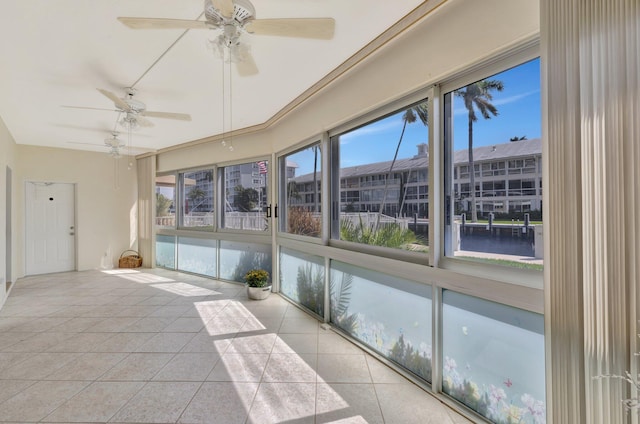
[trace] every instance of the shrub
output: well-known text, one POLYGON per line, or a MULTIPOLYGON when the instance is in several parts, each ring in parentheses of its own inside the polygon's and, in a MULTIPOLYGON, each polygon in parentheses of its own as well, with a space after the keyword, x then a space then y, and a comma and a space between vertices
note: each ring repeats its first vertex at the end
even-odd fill
POLYGON ((253 287, 264 287, 268 286, 269 274, 266 270, 260 269, 255 269, 248 271, 245 275, 244 279, 248 286, 253 287))

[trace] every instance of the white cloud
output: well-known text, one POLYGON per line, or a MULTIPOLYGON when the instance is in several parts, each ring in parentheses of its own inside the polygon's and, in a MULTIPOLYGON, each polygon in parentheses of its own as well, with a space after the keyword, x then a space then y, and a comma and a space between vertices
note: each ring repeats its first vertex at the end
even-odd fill
MULTIPOLYGON (((501 98, 492 102, 493 106, 501 106, 512 103, 516 102, 526 97, 539 93, 539 89, 526 92, 507 97, 501 98)), ((454 115, 458 115, 467 114, 467 108, 461 107, 454 109, 454 115)))

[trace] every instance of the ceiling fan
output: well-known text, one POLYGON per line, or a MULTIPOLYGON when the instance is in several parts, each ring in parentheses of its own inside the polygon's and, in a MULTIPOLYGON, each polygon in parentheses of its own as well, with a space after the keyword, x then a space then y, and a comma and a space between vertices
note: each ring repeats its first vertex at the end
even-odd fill
MULTIPOLYGON (((108 155, 116 159, 121 158, 124 151, 127 155, 143 153, 156 151, 153 149, 134 146, 129 146, 123 141, 119 139, 120 133, 116 131, 112 131, 110 137, 104 139, 104 144, 108 149, 108 155)), ((77 142, 70 141, 67 143, 75 144, 79 144, 93 146, 99 146, 95 143, 77 142)))
POLYGON ((104 110, 115 111, 125 114, 120 123, 127 128, 139 126, 144 127, 152 127, 155 125, 145 117, 172 119, 187 121, 191 121, 191 117, 189 114, 179 113, 150 111, 146 109, 146 105, 142 102, 133 98, 136 92, 134 88, 127 88, 126 97, 120 98, 112 92, 102 89, 96 89, 102 94, 114 102, 115 109, 109 109, 89 107, 69 106, 63 106, 63 107, 79 109, 104 110))
POLYGON ((221 50, 228 49, 230 55, 228 59, 235 62, 239 74, 243 76, 253 75, 259 71, 245 43, 241 43, 240 38, 243 33, 317 39, 332 39, 334 32, 335 22, 333 18, 291 18, 269 19, 256 19, 255 8, 249 0, 204 0, 204 10, 205 20, 189 20, 157 18, 118 17, 119 21, 133 29, 207 29, 222 30, 220 35, 212 42, 213 47, 221 50))

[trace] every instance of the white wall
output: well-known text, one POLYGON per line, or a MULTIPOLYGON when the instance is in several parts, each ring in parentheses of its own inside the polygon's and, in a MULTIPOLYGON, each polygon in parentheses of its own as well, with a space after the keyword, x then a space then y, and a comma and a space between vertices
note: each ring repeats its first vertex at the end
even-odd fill
POLYGON ((14 171, 14 180, 16 184, 16 219, 18 238, 16 253, 18 257, 17 271, 21 277, 25 273, 24 259, 24 223, 25 185, 27 181, 55 182, 76 184, 76 230, 77 270, 99 269, 105 252, 111 251, 113 264, 117 265, 117 259, 122 251, 136 246, 137 207, 136 203, 137 193, 135 161, 133 169, 127 170, 127 157, 119 159, 118 181, 114 180, 116 176, 114 159, 103 153, 17 145, 17 167, 14 171))
MULTIPOLYGON (((6 223, 6 169, 8 165, 14 172, 13 184, 12 221, 15 222, 16 212, 15 169, 15 153, 16 147, 13 139, 0 116, 0 197, 1 201, 0 205, 0 307, 3 305, 6 298, 6 288, 5 279, 7 267, 6 258, 6 248, 7 244, 6 223)), ((15 271, 17 263, 15 257, 16 247, 16 236, 15 225, 13 225, 12 244, 12 248, 14 259, 11 264, 12 274, 11 281, 15 281, 16 277, 15 271)))

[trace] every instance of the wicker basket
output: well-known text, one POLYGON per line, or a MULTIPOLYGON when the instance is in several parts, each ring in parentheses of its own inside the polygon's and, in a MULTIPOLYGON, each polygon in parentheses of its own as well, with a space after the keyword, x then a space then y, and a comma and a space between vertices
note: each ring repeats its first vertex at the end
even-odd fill
POLYGON ((126 250, 120 255, 119 262, 119 268, 137 268, 142 266, 143 258, 139 255, 137 251, 133 250, 126 250), (131 251, 134 254, 126 254, 131 251))

